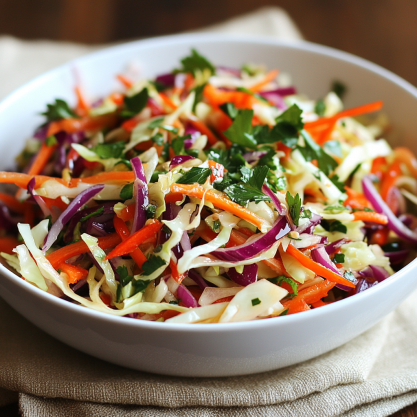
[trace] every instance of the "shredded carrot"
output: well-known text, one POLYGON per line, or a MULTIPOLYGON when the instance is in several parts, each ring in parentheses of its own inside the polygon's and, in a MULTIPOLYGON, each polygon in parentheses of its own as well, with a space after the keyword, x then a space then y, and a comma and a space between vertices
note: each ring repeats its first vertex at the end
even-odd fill
POLYGON ((348 197, 344 202, 343 205, 345 206, 349 206, 353 209, 373 208, 372 207, 372 206, 363 193, 358 192, 349 187, 345 186, 345 191, 348 197))
POLYGON ((181 184, 174 184, 171 185, 171 192, 184 194, 190 196, 202 199, 204 197, 206 201, 210 202, 217 207, 233 214, 255 225, 261 230, 269 224, 264 219, 242 206, 232 201, 228 198, 222 195, 216 193, 212 190, 208 190, 208 191, 198 184, 189 185, 181 184))
POLYGON ((68 181, 63 180, 59 178, 52 177, 39 175, 32 175, 20 173, 9 172, 1 171, 0 174, 0 183, 10 183, 14 184, 19 187, 23 188, 27 188, 28 184, 32 178, 35 178, 35 188, 40 187, 45 181, 50 180, 55 180, 59 182, 64 185, 68 186, 68 181))
POLYGON ((106 294, 101 292, 100 295, 99 295, 101 299, 105 305, 110 306, 112 301, 112 299, 110 295, 106 294))
POLYGON ((85 115, 90 108, 90 107, 80 86, 76 86, 75 88, 75 92, 77 97, 78 102, 77 103, 77 111, 79 111, 81 115, 85 115))
POLYGON ((377 244, 381 246, 387 243, 388 238, 389 234, 389 230, 388 226, 383 228, 375 231, 371 236, 369 243, 372 244, 377 244))
POLYGON ((86 278, 88 275, 88 271, 85 269, 81 267, 74 265, 69 264, 65 262, 62 262, 58 267, 58 268, 68 275, 68 283, 70 284, 74 284, 81 280, 86 278))
POLYGON ((388 197, 392 188, 394 187, 398 177, 402 175, 401 164, 399 161, 394 161, 390 166, 386 173, 383 177, 381 184, 381 188, 380 193, 383 200, 387 202, 388 197))
POLYGON ((305 123, 304 128, 308 130, 315 127, 322 125, 328 125, 329 123, 333 123, 342 118, 347 117, 353 117, 368 113, 377 111, 381 109, 383 105, 382 101, 375 102, 353 108, 346 110, 340 112, 333 116, 329 117, 324 117, 312 122, 305 123))
POLYGON ((298 295, 291 300, 282 303, 285 309, 289 309, 288 314, 293 314, 302 311, 308 310, 308 304, 316 303, 317 302, 328 295, 328 293, 336 284, 327 280, 321 282, 313 285, 299 292, 298 295))
POLYGON ((115 125, 118 119, 117 113, 110 113, 102 115, 92 117, 74 118, 64 119, 56 121, 50 123, 48 130, 47 135, 48 136, 54 135, 60 131, 64 131, 68 133, 75 133, 81 131, 95 131, 100 130, 107 127, 111 127, 115 125))
MULTIPOLYGON (((84 241, 79 241, 72 244, 63 247, 57 250, 46 256, 46 257, 54 268, 57 269, 59 265, 72 257, 85 253, 89 251, 88 247, 84 241)), ((115 246, 121 242, 121 240, 117 233, 112 234, 98 238, 98 244, 101 249, 105 250, 111 248, 115 246)))
POLYGON ((123 104, 124 100, 124 95, 119 93, 111 93, 109 97, 115 104, 119 106, 123 104))
POLYGON ((124 255, 129 254, 135 250, 138 246, 142 242, 156 234, 160 229, 164 225, 157 220, 152 220, 145 226, 130 236, 125 240, 113 249, 105 258, 105 260, 111 259, 115 257, 124 255))
POLYGON ((204 97, 206 98, 212 107, 216 108, 222 104, 227 103, 233 103, 237 108, 242 109, 252 109, 254 104, 259 100, 252 95, 245 92, 239 91, 224 91, 217 89, 210 84, 207 84, 204 89, 203 92, 204 97))
POLYGON ((21 243, 14 237, 7 237, 9 236, 0 238, 0 252, 8 253, 9 254, 13 254, 13 249, 19 245, 21 243))
POLYGON ((170 193, 166 195, 165 196, 165 202, 168 203, 174 203, 180 201, 182 201, 184 198, 183 194, 179 193, 170 193))
POLYGON ((355 221, 367 221, 379 224, 386 225, 388 222, 388 218, 383 214, 378 213, 374 212, 362 211, 357 211, 353 213, 353 214, 355 221))
POLYGON ((232 296, 229 296, 221 298, 213 302, 212 304, 216 304, 225 302, 229 302, 234 298, 233 294, 232 296))
POLYGON ((75 178, 71 179, 68 183, 70 187, 76 187, 80 183, 96 184, 117 182, 131 182, 135 179, 133 171, 112 171, 110 172, 104 172, 97 174, 93 176, 81 178, 75 178))
POLYGON ((57 144, 56 144, 49 146, 44 142, 41 147, 28 171, 27 175, 37 175, 41 173, 47 163, 57 147, 57 144))
POLYGON ((50 208, 53 206, 57 207, 58 208, 63 211, 68 207, 68 204, 66 203, 59 197, 55 199, 51 199, 46 197, 42 197, 48 208, 50 208))
POLYGON ((133 131, 135 127, 139 124, 139 120, 135 117, 132 118, 125 121, 121 124, 121 127, 129 133, 133 131))
POLYGON ((338 283, 352 288, 356 288, 354 284, 348 280, 318 263, 314 261, 296 248, 293 245, 289 244, 286 252, 292 256, 305 267, 320 276, 327 279, 332 282, 338 283))
POLYGON ((133 219, 134 218, 135 208, 135 204, 131 204, 129 205, 128 205, 119 212, 118 211, 117 216, 123 220, 125 222, 133 219))
POLYGON ((129 79, 129 78, 122 74, 118 74, 116 78, 128 89, 129 89, 134 85, 133 81, 129 79))
POLYGON ((178 283, 181 284, 181 283, 187 275, 185 274, 180 274, 178 271, 177 264, 171 259, 169 264, 171 271, 171 275, 174 280, 178 283))
POLYGON ((321 300, 318 301, 313 303, 311 303, 311 305, 313 308, 317 308, 322 307, 329 304, 333 304, 330 302, 324 302, 321 300))
MULTIPOLYGON (((123 241, 124 241, 129 238, 130 233, 128 228, 123 220, 116 216, 114 216, 113 221, 114 226, 116 231, 122 240, 123 241)), ((141 268, 143 264, 147 259, 146 257, 139 248, 137 248, 131 252, 130 255, 137 265, 141 268)))
POLYGON ((270 70, 261 81, 249 88, 249 90, 255 93, 260 91, 264 86, 268 84, 276 78, 279 72, 279 70, 270 70))
POLYGON ((166 105, 172 109, 172 110, 176 110, 178 107, 167 95, 161 92, 160 91, 159 95, 163 101, 165 105, 166 105))
POLYGON ((398 147, 394 149, 394 155, 395 161, 401 162, 405 164, 413 177, 417 177, 417 160, 415 156, 411 150, 407 148, 403 147, 398 147))
POLYGON ((209 143, 211 145, 217 144, 218 140, 212 131, 201 121, 195 117, 190 116, 187 120, 190 124, 204 135, 206 135, 209 143))
POLYGON ((377 176, 381 181, 381 179, 384 174, 387 163, 386 158, 384 157, 378 157, 373 160, 371 169, 371 173, 377 176))

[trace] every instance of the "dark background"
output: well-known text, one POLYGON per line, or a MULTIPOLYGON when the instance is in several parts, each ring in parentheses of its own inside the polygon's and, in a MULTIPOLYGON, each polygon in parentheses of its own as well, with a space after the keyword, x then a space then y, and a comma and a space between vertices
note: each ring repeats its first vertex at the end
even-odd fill
POLYGON ((27 39, 42 39, 63 40, 87 43, 104 43, 173 33, 200 28, 261 7, 271 5, 280 6, 287 11, 299 27, 307 40, 341 49, 371 60, 396 73, 417 86, 417 0, 208 0, 58 0, 0 0, 0 34, 8 34, 27 39))

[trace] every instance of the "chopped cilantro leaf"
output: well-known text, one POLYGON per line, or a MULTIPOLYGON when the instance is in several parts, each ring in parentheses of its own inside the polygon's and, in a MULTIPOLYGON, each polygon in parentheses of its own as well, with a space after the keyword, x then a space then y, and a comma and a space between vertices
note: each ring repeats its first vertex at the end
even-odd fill
POLYGON ((224 103, 219 106, 222 111, 233 120, 236 118, 239 112, 238 110, 233 103, 224 103))
POLYGON ((148 205, 145 210, 146 212, 146 217, 147 219, 151 219, 154 218, 157 206, 153 204, 148 204, 148 205))
POLYGON ((300 217, 301 218, 306 218, 311 219, 312 215, 312 214, 311 210, 307 209, 304 208, 301 212, 300 217))
POLYGON ((131 295, 134 295, 140 292, 144 292, 147 287, 151 281, 147 280, 148 281, 132 279, 133 294, 131 295))
POLYGON ((283 316, 287 315, 287 314, 289 310, 290 309, 286 309, 278 316, 283 316))
POLYGON ((212 171, 210 168, 206 168, 194 167, 188 171, 181 177, 176 181, 179 184, 193 184, 195 183, 204 184, 208 177, 211 175, 212 171))
POLYGON ((185 139, 190 139, 191 137, 191 135, 186 135, 184 136, 179 136, 172 140, 171 145, 175 155, 178 155, 185 154, 185 152, 184 143, 185 139))
POLYGON ((166 264, 166 262, 160 257, 156 255, 151 255, 149 259, 143 263, 142 267, 143 273, 143 275, 150 275, 155 271, 166 264))
POLYGON ((57 140, 55 136, 53 135, 50 136, 45 139, 45 145, 49 147, 57 144, 57 140))
POLYGON ((254 114, 253 110, 248 109, 244 109, 239 111, 234 120, 232 124, 224 133, 225 136, 233 143, 234 143, 251 148, 256 148, 257 143, 252 133, 252 119, 254 114))
POLYGON ((304 124, 301 117, 302 111, 296 104, 293 104, 292 106, 278 116, 276 119, 277 124, 283 122, 287 123, 292 126, 298 130, 299 130, 303 129, 304 125, 304 124))
POLYGON ((197 71, 202 71, 206 70, 206 69, 210 71, 210 75, 215 75, 215 68, 208 59, 201 55, 194 49, 191 50, 191 55, 181 59, 182 68, 176 71, 178 72, 191 73, 195 75, 197 71))
POLYGON ((120 158, 122 157, 124 152, 125 143, 121 141, 113 143, 101 143, 97 145, 92 149, 99 157, 103 159, 116 158, 120 158))
POLYGON ((158 81, 149 81, 149 83, 153 85, 158 92, 161 92, 169 88, 171 88, 170 87, 163 83, 158 81))
POLYGON ((191 92, 192 90, 195 94, 194 102, 193 105, 192 110, 194 113, 197 105, 197 104, 203 100, 203 92, 206 85, 206 83, 199 85, 192 89, 191 92))
POLYGON ((261 300, 259 298, 255 298, 251 300, 252 307, 253 306, 255 306, 261 304, 261 300))
POLYGON ((336 232, 347 233, 347 227, 338 220, 335 220, 331 222, 327 221, 329 220, 322 219, 320 225, 327 231, 332 232, 336 232))
POLYGON ((126 184, 122 189, 120 193, 120 198, 124 201, 128 200, 132 198, 133 198, 133 181, 132 183, 126 184))
POLYGON ((234 184, 229 186, 223 190, 231 200, 241 205, 245 206, 250 201, 260 202, 261 201, 268 201, 271 199, 261 191, 253 187, 248 184, 234 184))
POLYGON ((339 190, 340 191, 344 193, 346 191, 345 189, 345 185, 343 182, 339 181, 339 178, 337 174, 335 174, 328 178, 330 179, 330 180, 339 190))
POLYGON ((55 99, 55 103, 51 104, 47 104, 47 109, 42 115, 46 116, 48 122, 53 121, 64 119, 73 118, 80 118, 69 106, 65 100, 59 99, 55 99))
POLYGON ((212 225, 211 228, 215 233, 219 233, 220 232, 220 228, 221 224, 219 220, 215 220, 212 225))
POLYGON ((101 207, 96 210, 96 211, 85 216, 80 219, 80 222, 84 222, 90 218, 98 215, 103 213, 104 211, 104 207, 101 207))
POLYGON ((169 132, 173 132, 171 133, 177 134, 178 132, 178 128, 172 127, 174 126, 166 125, 161 125, 158 127, 169 132))
POLYGON ((364 208, 353 208, 352 210, 352 214, 353 212, 362 211, 369 212, 373 212, 375 211, 367 207, 362 207, 364 208))
POLYGON ((125 286, 131 282, 133 278, 133 277, 129 275, 127 267, 125 265, 117 267, 116 271, 119 277, 119 279, 122 285, 125 286))
POLYGON ((341 205, 329 205, 331 206, 326 206, 324 209, 324 211, 349 211, 349 209, 348 208, 341 205))
POLYGON ((177 300, 173 300, 169 301, 169 304, 174 305, 178 305, 179 303, 179 301, 177 300))
POLYGON ((122 116, 127 118, 132 117, 137 114, 141 112, 145 107, 147 103, 149 96, 147 88, 146 87, 136 94, 132 96, 124 96, 124 103, 125 109, 122 113, 122 116))
POLYGON ((341 143, 337 140, 332 140, 330 141, 325 142, 324 147, 327 151, 339 157, 343 157, 342 152, 341 143))
POLYGON ((286 196, 286 200, 289 207, 289 213, 295 225, 298 226, 299 224, 299 220, 301 212, 301 199, 297 193, 294 198, 287 190, 286 196))
POLYGON ((291 287, 292 291, 293 291, 291 295, 293 297, 297 295, 298 295, 297 284, 293 279, 289 278, 284 275, 283 275, 272 278, 271 278, 267 280, 277 285, 283 284, 281 283, 284 282, 288 283, 291 287))
POLYGON ((335 254, 334 258, 334 262, 337 263, 344 263, 345 261, 345 255, 341 253, 337 253, 339 254, 335 254))
POLYGON ((158 132, 158 133, 151 137, 152 142, 153 142, 160 146, 164 144, 164 138, 162 134, 158 132))
POLYGON ((154 173, 152 175, 150 182, 153 183, 158 181, 159 177, 159 175, 163 175, 167 173, 167 171, 154 171, 154 173))
POLYGON ((241 170, 242 176, 241 181, 261 191, 266 177, 269 170, 268 166, 257 166, 252 169, 245 167, 241 167, 240 172, 241 170))
POLYGON ((339 81, 334 81, 331 89, 338 97, 342 99, 347 90, 346 86, 341 82, 339 81))
POLYGON ((309 161, 317 160, 318 166, 323 173, 328 176, 338 165, 336 161, 329 155, 317 144, 313 140, 308 133, 303 129, 301 133, 304 139, 305 145, 304 147, 298 145, 297 148, 302 154, 305 159, 309 161))
POLYGON ((325 113, 326 109, 326 107, 325 103, 323 99, 320 99, 316 101, 315 108, 315 112, 318 116, 323 117, 325 113))

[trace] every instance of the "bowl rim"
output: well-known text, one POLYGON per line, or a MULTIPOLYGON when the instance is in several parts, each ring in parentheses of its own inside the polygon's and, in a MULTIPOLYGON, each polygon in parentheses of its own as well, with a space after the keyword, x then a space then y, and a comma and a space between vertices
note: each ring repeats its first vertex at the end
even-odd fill
MULTIPOLYGON (((417 98, 417 88, 399 76, 380 66, 358 56, 326 46, 302 40, 283 40, 265 36, 244 36, 235 34, 199 33, 192 33, 162 36, 128 42, 104 48, 87 54, 69 61, 42 74, 29 81, 6 96, 0 103, 0 113, 13 102, 38 85, 44 82, 51 76, 76 66, 120 51, 138 48, 145 48, 157 45, 181 45, 188 44, 191 48, 194 42, 200 44, 218 42, 233 42, 241 44, 268 45, 314 53, 358 66, 383 77, 405 90, 417 98)), ((160 330, 166 332, 225 332, 256 329, 260 330, 271 327, 288 325, 292 326, 301 320, 314 320, 339 310, 351 308, 362 300, 392 285, 417 266, 417 258, 379 284, 363 292, 323 307, 284 317, 280 316, 265 320, 259 320, 225 323, 214 323, 198 324, 153 322, 142 320, 130 320, 126 317, 113 315, 84 307, 67 301, 45 292, 33 285, 29 285, 0 262, 0 274, 25 291, 30 292, 32 296, 37 296, 41 301, 52 303, 57 308, 61 307, 75 313, 84 314, 90 318, 136 328, 144 327, 149 330, 160 330)))

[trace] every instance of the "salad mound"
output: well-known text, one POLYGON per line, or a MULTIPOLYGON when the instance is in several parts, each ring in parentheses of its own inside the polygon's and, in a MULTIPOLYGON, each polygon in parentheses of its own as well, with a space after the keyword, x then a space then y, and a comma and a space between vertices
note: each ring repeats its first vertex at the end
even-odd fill
POLYGON ((0 181, 5 188, 0 194, 0 248, 2 259, 28 283, 75 304, 106 313, 141 320, 181 323, 223 323, 279 317, 325 306, 379 284, 412 258, 417 236, 417 218, 408 212, 408 205, 416 204, 417 160, 408 148, 392 148, 382 137, 388 125, 384 116, 368 117, 382 108, 382 101, 344 110, 342 100, 344 86, 337 82, 323 99, 311 100, 296 91, 286 74, 249 64, 239 69, 217 66, 194 50, 171 72, 149 80, 132 81, 127 75, 117 75, 122 90, 90 103, 79 85, 75 90, 78 104, 73 108, 61 98, 46 106, 45 121, 34 133, 17 159, 18 172, 0 172, 0 181))

